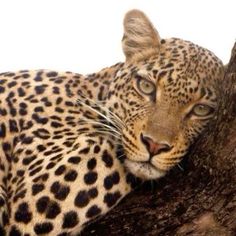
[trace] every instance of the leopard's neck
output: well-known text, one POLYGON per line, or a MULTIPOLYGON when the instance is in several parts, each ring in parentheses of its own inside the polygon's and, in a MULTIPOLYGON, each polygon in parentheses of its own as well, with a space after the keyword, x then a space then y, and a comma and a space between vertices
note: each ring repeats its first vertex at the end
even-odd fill
POLYGON ((123 66, 123 63, 118 63, 110 67, 105 68, 100 71, 96 73, 89 74, 85 76, 83 83, 81 86, 82 90, 84 88, 83 92, 87 93, 83 95, 87 96, 95 101, 103 101, 106 96, 107 93, 111 82, 114 77, 119 69, 123 66))

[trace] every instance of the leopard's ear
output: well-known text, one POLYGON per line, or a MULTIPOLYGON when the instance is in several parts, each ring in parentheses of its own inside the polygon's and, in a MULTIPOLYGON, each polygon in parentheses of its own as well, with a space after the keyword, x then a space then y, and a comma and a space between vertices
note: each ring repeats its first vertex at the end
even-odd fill
POLYGON ((138 10, 131 10, 125 15, 124 22, 124 35, 122 41, 123 50, 126 57, 126 61, 141 60, 147 58, 153 54, 158 53, 160 46, 160 37, 158 33, 152 24, 144 13, 138 10))

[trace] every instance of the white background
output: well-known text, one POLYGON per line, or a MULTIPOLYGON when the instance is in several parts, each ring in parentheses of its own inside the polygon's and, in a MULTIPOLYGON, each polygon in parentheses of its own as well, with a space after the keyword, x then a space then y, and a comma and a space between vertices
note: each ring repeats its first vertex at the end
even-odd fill
POLYGON ((120 61, 124 61, 124 57, 121 49, 121 40, 123 32, 123 15, 130 9, 137 8, 144 11, 149 17, 159 32, 162 38, 177 37, 192 41, 211 50, 227 64, 229 58, 231 49, 236 39, 236 0, 137 0, 34 0, 0 0, 0 72, 12 70, 25 69, 54 69, 63 71, 68 70, 80 73, 86 73, 95 72, 104 67, 109 66, 120 61))

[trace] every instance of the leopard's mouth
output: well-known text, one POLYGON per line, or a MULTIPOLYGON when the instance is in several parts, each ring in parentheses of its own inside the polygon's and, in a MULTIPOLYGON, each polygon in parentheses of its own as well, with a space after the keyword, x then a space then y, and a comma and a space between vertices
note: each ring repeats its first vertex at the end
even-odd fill
POLYGON ((157 168, 149 162, 140 162, 134 161, 127 159, 125 159, 125 163, 124 161, 125 166, 128 170, 129 171, 136 176, 142 179, 147 180, 157 179, 165 175, 166 173, 167 172, 157 168))

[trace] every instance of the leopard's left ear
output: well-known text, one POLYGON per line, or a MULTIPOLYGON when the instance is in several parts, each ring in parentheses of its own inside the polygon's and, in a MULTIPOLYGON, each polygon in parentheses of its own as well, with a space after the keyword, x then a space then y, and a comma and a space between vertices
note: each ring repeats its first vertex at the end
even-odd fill
POLYGON ((138 10, 132 10, 126 13, 124 20, 124 34, 122 42, 123 50, 126 57, 126 61, 141 60, 147 58, 153 54, 158 53, 160 46, 160 37, 158 33, 152 24, 144 13, 138 10))

